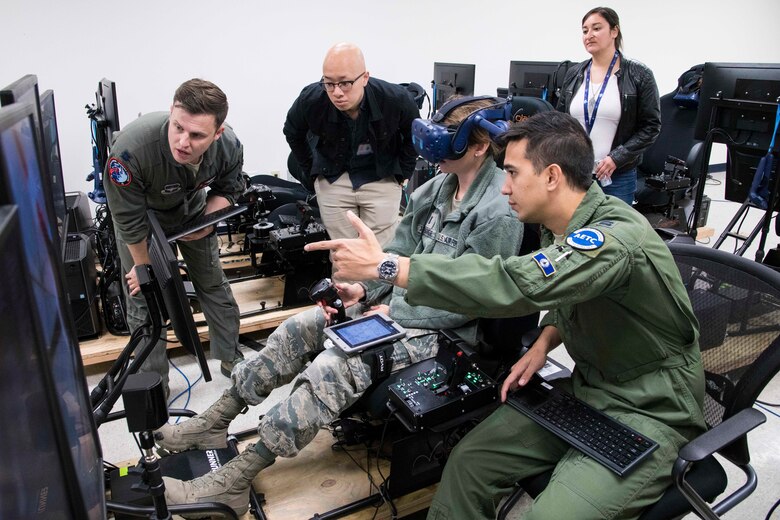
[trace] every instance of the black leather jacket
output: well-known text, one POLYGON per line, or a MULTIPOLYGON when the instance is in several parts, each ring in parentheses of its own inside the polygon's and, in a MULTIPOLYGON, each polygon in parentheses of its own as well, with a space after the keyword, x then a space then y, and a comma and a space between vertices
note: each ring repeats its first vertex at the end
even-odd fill
MULTIPOLYGON (((351 148, 350 128, 346 119, 332 103, 318 82, 304 88, 288 112, 284 127, 284 133, 294 155, 300 166, 300 182, 313 193, 313 182, 318 174, 333 180, 346 170, 352 153, 351 148)), ((366 85, 362 109, 369 118, 368 137, 374 151, 377 178, 395 176, 399 183, 411 176, 415 167, 417 155, 411 140, 411 126, 414 119, 419 117, 419 110, 407 90, 403 87, 371 77, 366 85)))
MULTIPOLYGON (((658 89, 652 71, 642 63, 627 58, 621 54, 621 65, 616 74, 622 113, 609 155, 615 163, 618 173, 632 169, 641 162, 642 154, 658 137, 661 127, 661 119, 658 89)), ((586 60, 567 72, 557 106, 558 111, 570 113, 571 100, 584 80, 585 71, 591 60, 586 60)))

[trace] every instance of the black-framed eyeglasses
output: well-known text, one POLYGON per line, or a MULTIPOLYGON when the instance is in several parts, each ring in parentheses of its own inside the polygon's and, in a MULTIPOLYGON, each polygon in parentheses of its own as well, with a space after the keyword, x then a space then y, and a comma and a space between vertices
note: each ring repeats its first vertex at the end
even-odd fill
POLYGON ((342 92, 349 92, 352 88, 355 82, 362 78, 366 73, 366 71, 363 72, 353 80, 349 81, 331 82, 320 81, 320 84, 325 91, 329 92, 333 92, 337 86, 342 92))

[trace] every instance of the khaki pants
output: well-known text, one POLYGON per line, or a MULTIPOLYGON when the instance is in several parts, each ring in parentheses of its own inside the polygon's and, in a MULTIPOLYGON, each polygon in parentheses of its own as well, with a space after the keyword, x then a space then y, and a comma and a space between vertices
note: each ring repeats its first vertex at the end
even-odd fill
POLYGON ((357 233, 346 217, 346 210, 352 210, 374 232, 379 242, 383 246, 393 238, 399 219, 399 211, 402 188, 393 177, 365 184, 357 190, 353 189, 348 173, 344 173, 332 184, 321 175, 316 178, 314 185, 322 221, 331 239, 358 237, 357 233))

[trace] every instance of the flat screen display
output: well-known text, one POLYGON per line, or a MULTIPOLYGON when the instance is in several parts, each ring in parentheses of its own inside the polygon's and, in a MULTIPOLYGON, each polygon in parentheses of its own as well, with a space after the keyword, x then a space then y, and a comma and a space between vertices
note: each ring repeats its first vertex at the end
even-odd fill
POLYGON ((46 178, 39 164, 38 141, 32 116, 33 108, 28 104, 16 104, 0 109, 0 204, 15 204, 18 208, 19 225, 23 239, 19 243, 25 263, 15 271, 3 271, 3 273, 15 273, 29 285, 35 318, 34 325, 38 331, 51 370, 54 375, 53 384, 62 423, 62 432, 70 449, 74 467, 78 468, 77 481, 87 509, 91 512, 87 518, 101 518, 104 500, 101 453, 92 417, 78 344, 65 303, 67 299, 62 286, 61 263, 56 255, 59 238, 55 230, 52 203, 45 188, 46 178))
POLYGON ((326 328, 325 333, 333 342, 346 352, 360 351, 370 346, 394 340, 406 335, 404 329, 387 317, 381 314, 373 314, 326 328))

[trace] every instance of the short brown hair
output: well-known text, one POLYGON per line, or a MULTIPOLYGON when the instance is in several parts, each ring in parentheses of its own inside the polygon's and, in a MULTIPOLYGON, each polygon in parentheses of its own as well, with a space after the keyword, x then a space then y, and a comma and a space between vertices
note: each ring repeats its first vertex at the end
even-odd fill
POLYGON ((214 115, 217 129, 221 127, 227 117, 228 109, 228 104, 226 96, 222 90, 213 83, 202 79, 195 78, 185 82, 178 87, 175 93, 173 102, 174 106, 178 105, 189 113, 194 115, 203 114, 214 115))
MULTIPOLYGON (((455 108, 447 114, 446 118, 442 119, 442 124, 449 126, 457 126, 475 112, 481 109, 496 106, 497 99, 480 99, 465 103, 455 108)), ((472 129, 468 139, 468 146, 487 143, 489 145, 487 152, 490 156, 495 155, 498 150, 486 129, 474 126, 472 129)), ((463 96, 452 96, 447 101, 457 99, 463 96)))

